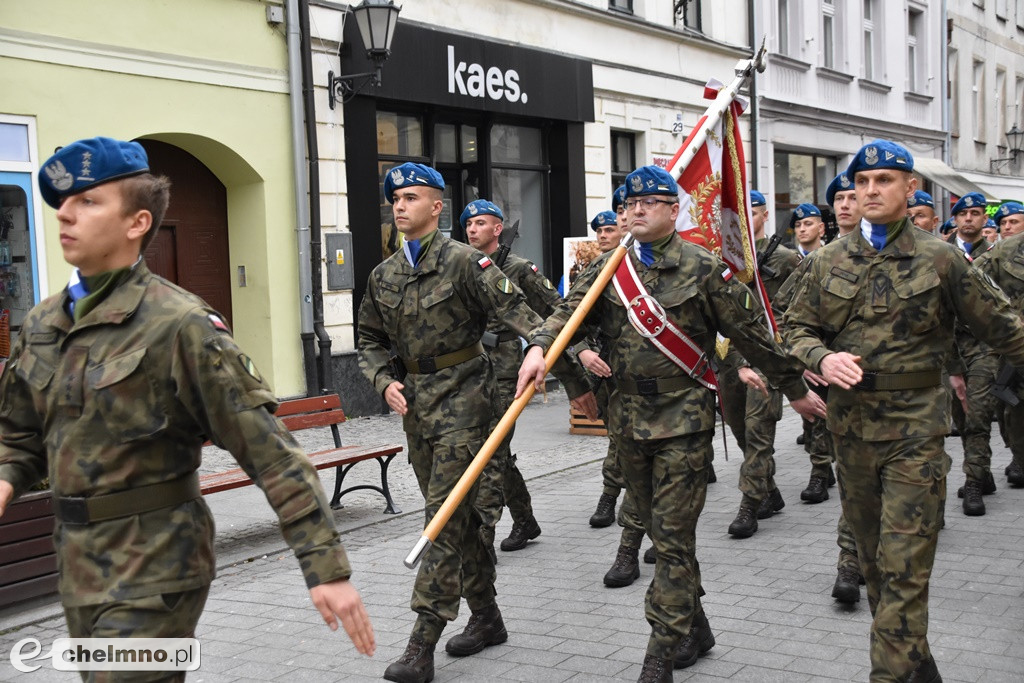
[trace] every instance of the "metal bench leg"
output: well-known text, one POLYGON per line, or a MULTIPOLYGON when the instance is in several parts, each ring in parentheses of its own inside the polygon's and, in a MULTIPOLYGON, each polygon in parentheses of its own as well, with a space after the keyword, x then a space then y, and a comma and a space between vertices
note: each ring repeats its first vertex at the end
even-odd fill
POLYGON ((340 509, 343 507, 340 503, 341 493, 342 486, 348 469, 342 465, 338 465, 336 468, 336 476, 333 496, 330 502, 330 507, 333 509, 340 509))
POLYGON ((386 506, 383 514, 399 514, 401 511, 395 504, 391 495, 388 483, 387 475, 388 467, 395 454, 391 454, 385 458, 380 457, 376 458, 380 465, 381 471, 381 491, 386 501, 386 506))

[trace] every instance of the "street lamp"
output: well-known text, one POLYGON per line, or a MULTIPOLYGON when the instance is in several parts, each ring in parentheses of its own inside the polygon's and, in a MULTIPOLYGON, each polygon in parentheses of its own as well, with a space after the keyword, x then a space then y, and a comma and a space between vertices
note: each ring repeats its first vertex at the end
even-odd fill
POLYGON ((338 101, 345 103, 368 85, 379 86, 381 81, 382 66, 389 56, 400 7, 395 5, 392 0, 365 0, 350 10, 356 20, 358 29, 365 48, 367 58, 375 64, 375 71, 335 76, 333 71, 329 71, 328 78, 329 105, 332 110, 338 101))
POLYGON ((1024 130, 1021 130, 1015 122, 1009 131, 1006 132, 1006 136, 1008 145, 1008 150, 1011 156, 1004 158, 994 159, 990 161, 990 169, 993 171, 998 170, 999 166, 1008 162, 1013 163, 1016 161, 1017 157, 1024 149, 1024 130))

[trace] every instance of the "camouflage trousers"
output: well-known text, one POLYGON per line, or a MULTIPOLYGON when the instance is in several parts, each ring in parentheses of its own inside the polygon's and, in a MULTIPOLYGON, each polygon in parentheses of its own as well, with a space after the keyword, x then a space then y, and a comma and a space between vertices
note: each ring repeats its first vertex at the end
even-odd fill
POLYGON ((951 395, 953 420, 961 434, 964 451, 963 471, 968 477, 982 482, 990 470, 992 453, 991 446, 991 430, 992 422, 1000 408, 1000 402, 990 391, 999 368, 999 358, 993 354, 982 354, 965 359, 967 370, 964 376, 967 392, 967 412, 965 413, 959 399, 951 395))
POLYGON ((1016 406, 1005 405, 1003 409, 1005 415, 1004 419, 1006 426, 1006 437, 1012 456, 1012 461, 1024 468, 1024 401, 1020 401, 1016 406))
MULTIPOLYGON (((514 425, 499 448, 503 452, 506 465, 502 482, 502 492, 504 503, 508 508, 514 522, 521 525, 534 521, 534 515, 531 496, 527 488, 524 478, 516 464, 516 456, 510 452, 510 446, 514 431, 514 425)), ((498 379, 498 387, 502 414, 510 407, 514 400, 516 387, 516 379, 498 379)), ((501 415, 497 415, 495 420, 500 419, 501 415)))
POLYGON ((603 494, 618 497, 620 492, 625 486, 620 466, 619 466, 613 442, 609 439, 609 446, 605 457, 602 463, 602 468, 603 494))
POLYGON ((718 394, 724 421, 731 431, 741 450, 746 452, 746 439, 745 435, 746 427, 745 417, 747 386, 739 378, 737 369, 729 365, 717 375, 719 389, 718 394))
MULTIPOLYGON (((819 419, 809 423, 805 418, 805 450, 809 455, 811 466, 811 476, 828 477, 832 470, 832 463, 834 459, 834 451, 831 434, 827 428, 825 420, 819 419)), ((827 402, 827 387, 821 387, 814 385, 810 385, 810 389, 816 393, 827 402)))
MULTIPOLYGON (((861 571, 859 557, 855 538, 846 518, 845 511, 840 507, 840 514, 837 525, 837 544, 840 549, 837 565, 837 569, 847 566, 855 569, 859 572, 861 571)), ((843 494, 843 486, 840 481, 839 487, 841 499, 843 494)), ((837 465, 837 480, 841 479, 840 469, 837 465)))
POLYGON ((628 489, 636 504, 639 516, 657 551, 657 561, 653 579, 646 593, 645 614, 652 629, 646 653, 662 658, 672 658, 682 640, 688 633, 695 617, 703 612, 700 570, 696 557, 696 526, 706 499, 708 468, 712 458, 712 430, 665 439, 641 441, 614 436, 618 455, 628 489))
MULTIPOLYGON (((777 423, 782 417, 783 397, 781 392, 768 386, 769 397, 765 397, 760 391, 744 385, 746 389, 745 398, 745 447, 743 451, 744 458, 739 472, 739 489, 743 495, 742 505, 756 510, 760 503, 776 486, 774 475, 776 471, 776 463, 774 457, 774 446, 777 423)), ((758 373, 764 381, 764 376, 758 373)))
POLYGON ((945 452, 942 436, 922 437, 880 442, 867 442, 847 436, 833 435, 836 444, 843 511, 855 538, 873 620, 870 633, 871 682, 903 682, 917 663, 931 655, 927 639, 929 582, 935 556, 950 459, 945 452))
MULTIPOLYGON (((70 638, 195 638, 195 630, 208 596, 209 585, 193 590, 76 607, 64 607, 70 638)), ((84 671, 79 674, 87 683, 104 683, 123 682, 140 683, 185 681, 185 672, 152 671, 84 671)))
MULTIPOLYGON (((627 488, 622 503, 618 509, 616 521, 622 529, 620 542, 624 547, 639 549, 645 532, 631 494, 627 488)), ((608 451, 602 465, 602 474, 604 485, 603 493, 610 495, 618 496, 620 490, 627 487, 617 457, 614 439, 609 439, 608 451)))
MULTIPOLYGON (((483 544, 480 529, 485 522, 478 498, 482 486, 478 479, 462 504, 457 507, 422 560, 414 585, 411 608, 418 616, 412 634, 432 644, 438 641, 446 623, 457 618, 461 597, 465 597, 471 610, 476 611, 495 604, 495 567, 489 551, 483 544)), ((486 439, 489 433, 489 424, 426 438, 408 433, 409 458, 425 501, 425 514, 427 522, 433 517, 486 439)))

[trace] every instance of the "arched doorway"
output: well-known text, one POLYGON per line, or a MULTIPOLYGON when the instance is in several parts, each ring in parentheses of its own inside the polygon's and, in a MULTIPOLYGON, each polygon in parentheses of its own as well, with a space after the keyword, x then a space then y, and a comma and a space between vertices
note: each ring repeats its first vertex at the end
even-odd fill
POLYGON ((218 178, 196 157, 173 145, 150 139, 138 140, 146 150, 152 173, 169 177, 172 183, 170 206, 157 235, 144 254, 148 266, 151 270, 204 299, 208 304, 221 313, 231 326, 232 318, 226 189, 218 178))

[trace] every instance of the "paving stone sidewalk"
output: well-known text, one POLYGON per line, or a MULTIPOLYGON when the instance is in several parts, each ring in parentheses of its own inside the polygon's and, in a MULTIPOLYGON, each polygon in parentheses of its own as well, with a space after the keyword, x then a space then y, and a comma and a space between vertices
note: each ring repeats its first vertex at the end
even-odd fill
MULTIPOLYGON (((514 446, 530 486, 543 535, 521 552, 499 554, 499 600, 510 636, 508 643, 464 659, 451 658, 438 647, 436 681, 636 681, 648 634, 642 604, 653 566, 642 564, 641 579, 629 588, 609 589, 601 584, 618 544, 619 528, 593 529, 586 524, 601 491, 600 464, 606 441, 600 437, 569 436, 565 394, 555 393, 548 404, 533 403, 521 419, 514 446)), ((734 540, 725 533, 740 500, 736 485, 740 455, 730 437, 727 463, 721 438, 716 441, 718 483, 711 485, 698 532, 698 553, 707 594, 705 605, 718 645, 693 668, 676 673, 675 680, 797 681, 868 680, 867 600, 849 609, 829 597, 835 575, 838 493, 821 505, 803 505, 798 498, 810 472, 807 457, 794 441, 801 428, 798 416, 787 410, 777 437, 780 488, 788 505, 749 539, 734 540)), ((414 573, 401 564, 423 529, 422 506, 406 463, 394 469, 402 516, 383 516, 379 495, 353 496, 336 515, 356 573, 354 577, 373 618, 379 648, 374 658, 358 656, 343 635, 328 631, 314 612, 293 557, 283 547, 265 502, 256 500, 252 511, 217 507, 250 507, 250 498, 209 498, 217 517, 222 565, 197 633, 202 645, 202 668, 188 679, 210 683, 265 680, 340 681, 380 680, 386 666, 402 653, 414 618, 408 607, 414 573)), ((932 581, 930 638, 944 681, 1023 681, 1024 673, 1024 489, 1009 489, 1000 475, 1010 456, 995 436, 993 466, 1000 490, 986 499, 988 515, 976 519, 962 516, 955 489, 963 483, 959 439, 946 440, 955 465, 949 484, 950 498, 932 581)), ((44 668, 19 678, 7 659, 14 642, 32 636, 45 644, 65 634, 63 618, 50 613, 0 614, 0 680, 67 681, 78 677, 44 668)), ((401 440, 397 417, 350 421, 347 443, 401 440)), ((446 631, 441 644, 465 626, 466 609, 446 631)), ((499 539, 511 528, 507 517, 499 526, 499 539)))

